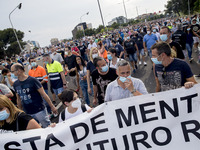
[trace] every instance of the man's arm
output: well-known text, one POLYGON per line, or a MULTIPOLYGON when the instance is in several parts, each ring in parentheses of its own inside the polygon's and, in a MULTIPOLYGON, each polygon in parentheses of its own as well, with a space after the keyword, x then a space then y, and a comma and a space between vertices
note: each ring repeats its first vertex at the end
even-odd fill
POLYGON ((65 78, 64 72, 63 71, 61 72, 60 73, 63 83, 63 88, 66 88, 67 82, 65 78))
POLYGON ((17 101, 17 105, 19 109, 23 110, 23 108, 21 102, 20 96, 16 93, 17 101))
POLYGON ((159 81, 157 77, 155 77, 156 83, 156 92, 160 92, 161 88, 160 90, 160 85, 159 81))
POLYGON ((193 87, 194 84, 198 84, 197 83, 193 75, 192 77, 188 78, 186 78, 187 83, 186 81, 184 84, 185 89, 186 88, 190 88, 193 87))
POLYGON ((94 96, 93 103, 95 105, 97 105, 97 100, 98 102, 97 97, 97 85, 93 85, 94 96))
POLYGON ((52 103, 49 97, 45 92, 43 88, 43 87, 40 88, 36 90, 40 93, 40 94, 45 100, 49 105, 51 109, 54 114, 58 114, 58 112, 56 108, 52 103))

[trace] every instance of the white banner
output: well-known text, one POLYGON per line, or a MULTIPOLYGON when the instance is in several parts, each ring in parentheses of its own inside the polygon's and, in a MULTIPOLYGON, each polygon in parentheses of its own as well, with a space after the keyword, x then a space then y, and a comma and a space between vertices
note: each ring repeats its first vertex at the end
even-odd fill
POLYGON ((38 129, 27 131, 23 131, 16 133, 8 133, 0 135, 0 150, 6 149, 29 150, 107 150, 146 150, 150 149, 155 150, 199 150, 200 148, 200 84, 199 84, 190 89, 183 88, 170 91, 138 96, 106 103, 103 104, 97 107, 90 113, 85 113, 62 123, 57 124, 55 128, 38 129))

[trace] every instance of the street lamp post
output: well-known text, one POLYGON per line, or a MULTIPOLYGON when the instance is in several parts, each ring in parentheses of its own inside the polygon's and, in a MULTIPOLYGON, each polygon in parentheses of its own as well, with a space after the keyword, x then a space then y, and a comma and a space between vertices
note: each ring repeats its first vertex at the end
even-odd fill
POLYGON ((101 17, 102 21, 102 23, 105 29, 105 27, 103 17, 100 5, 99 0, 97 0, 98 4, 101 17))
POLYGON ((128 19, 127 16, 127 14, 125 4, 124 0, 123 0, 123 4, 125 13, 126 19, 128 19))
POLYGON ((15 10, 15 9, 19 8, 17 9, 21 9, 22 5, 22 3, 21 3, 12 11, 11 12, 9 15, 9 19, 13 30, 18 43, 20 49, 22 52, 22 47, 21 46, 17 35, 12 23, 11 19, 11 15, 15 10))
MULTIPOLYGON (((89 14, 89 12, 85 13, 87 14, 83 14, 80 18, 80 22, 82 23, 82 17, 89 14)), ((84 26, 83 27, 83 34, 85 38, 84 26)))

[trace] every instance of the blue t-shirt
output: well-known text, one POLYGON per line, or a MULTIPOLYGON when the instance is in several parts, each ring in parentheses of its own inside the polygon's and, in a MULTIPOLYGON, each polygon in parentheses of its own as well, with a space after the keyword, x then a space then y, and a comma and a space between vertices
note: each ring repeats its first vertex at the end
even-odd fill
POLYGON ((157 39, 156 35, 154 34, 148 35, 150 34, 146 34, 144 37, 143 42, 145 42, 147 47, 147 49, 151 49, 151 46, 156 43, 157 39))
POLYGON ((15 81, 13 86, 15 90, 20 97, 24 111, 28 114, 34 114, 40 111, 44 110, 45 107, 43 103, 43 100, 40 94, 37 90, 41 88, 42 86, 38 80, 34 78, 29 76, 26 80, 22 81, 16 80, 18 81, 15 81))
POLYGON ((162 65, 155 65, 155 72, 156 78, 157 76, 160 84, 161 90, 161 91, 165 91, 173 89, 176 89, 182 87, 186 81, 186 79, 192 77, 193 75, 193 74, 189 66, 185 61, 176 58, 172 61, 173 62, 166 67, 165 67, 162 65))

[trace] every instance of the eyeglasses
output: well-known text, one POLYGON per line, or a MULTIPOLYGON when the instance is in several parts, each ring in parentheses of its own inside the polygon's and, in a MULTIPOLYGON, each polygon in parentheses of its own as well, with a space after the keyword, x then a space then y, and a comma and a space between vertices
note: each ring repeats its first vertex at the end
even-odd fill
POLYGON ((15 71, 11 71, 11 73, 13 73, 18 70, 13 70, 15 71))
POLYGON ((163 71, 162 78, 165 79, 167 75, 167 74, 164 66, 163 71))

